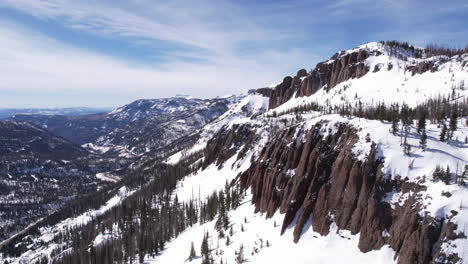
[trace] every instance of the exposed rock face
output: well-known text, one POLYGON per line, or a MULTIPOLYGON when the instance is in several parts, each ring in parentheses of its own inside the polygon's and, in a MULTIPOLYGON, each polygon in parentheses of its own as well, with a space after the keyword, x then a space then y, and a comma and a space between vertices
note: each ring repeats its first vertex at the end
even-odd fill
POLYGON ((258 158, 247 171, 240 175, 240 183, 243 188, 251 188, 253 196, 252 201, 258 211, 266 213, 267 217, 271 217, 278 209, 285 215, 282 227, 282 233, 290 226, 294 224, 294 242, 298 241, 307 222, 312 220, 312 229, 323 235, 327 235, 333 222, 341 229, 349 230, 354 234, 360 233, 359 249, 364 252, 378 249, 387 244, 393 248, 398 256, 398 263, 429 263, 433 257, 432 248, 439 238, 441 232, 440 223, 429 217, 420 217, 416 194, 424 187, 413 183, 388 179, 381 172, 383 161, 376 158, 376 146, 372 147, 367 159, 362 161, 355 159, 351 149, 358 139, 354 128, 343 124, 338 125, 336 133, 324 137, 320 134, 323 124, 319 123, 309 131, 299 131, 304 134, 304 140, 298 140, 296 128, 287 129, 263 148, 258 158), (389 203, 383 201, 384 195, 392 190, 403 192, 413 191, 413 195, 401 206, 397 205, 393 210, 389 203))
MULTIPOLYGON (((254 139, 255 134, 253 133, 251 128, 247 125, 238 125, 233 127, 230 129, 222 129, 208 141, 204 151, 204 158, 203 168, 205 168, 214 162, 218 166, 219 166, 238 152, 240 147, 244 146, 244 148, 251 143, 254 139)), ((238 155, 242 155, 245 151, 241 151, 238 155)))
POLYGON ((366 50, 360 50, 360 51, 347 54, 336 54, 331 58, 332 62, 320 62, 309 75, 305 69, 299 70, 295 77, 286 76, 283 81, 273 89, 263 88, 256 91, 270 97, 269 108, 273 109, 292 98, 296 93, 296 96, 309 96, 315 93, 323 86, 330 90, 332 88, 341 82, 354 78, 360 78, 369 72, 369 67, 365 65, 364 60, 370 56, 366 50))
POLYGON ((267 87, 265 88, 260 88, 255 90, 255 92, 260 94, 266 97, 270 97, 272 95, 273 89, 267 87))
MULTIPOLYGON (((460 263, 461 258, 457 253, 448 255, 442 251, 442 243, 452 241, 461 238, 466 238, 466 235, 462 233, 456 233, 457 225, 451 221, 453 216, 457 215, 459 213, 456 211, 452 211, 452 215, 448 217, 447 221, 443 224, 441 233, 438 241, 435 246, 434 253, 433 261, 436 263, 460 263)), ((452 247, 455 246, 449 243, 445 245, 447 246, 452 247)))
POLYGON ((315 93, 320 88, 324 85, 326 85, 327 90, 332 88, 341 82, 354 78, 359 78, 365 75, 370 69, 362 62, 369 57, 368 51, 360 50, 360 51, 340 56, 331 62, 323 62, 319 63, 309 76, 305 78, 303 84, 298 92, 298 96, 309 96, 315 93))
POLYGON ((292 86, 293 86, 293 80, 297 85, 298 78, 293 78, 289 76, 288 76, 283 79, 282 83, 278 84, 271 92, 269 103, 269 109, 275 108, 288 100, 293 96, 294 90, 292 86))
POLYGON ((434 72, 437 70, 437 66, 432 62, 428 61, 430 62, 420 62, 419 64, 415 65, 407 66, 405 70, 406 71, 410 71, 413 76, 416 74, 421 74, 428 71, 434 72))

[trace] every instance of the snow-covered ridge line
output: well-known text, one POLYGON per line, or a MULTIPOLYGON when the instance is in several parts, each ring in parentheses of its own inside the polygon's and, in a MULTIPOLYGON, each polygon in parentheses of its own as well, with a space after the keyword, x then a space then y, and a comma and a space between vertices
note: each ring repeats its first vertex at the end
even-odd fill
POLYGON ((273 111, 278 113, 285 112, 291 109, 312 104, 316 104, 329 107, 329 108, 346 106, 349 105, 355 107, 359 102, 363 107, 370 106, 376 106, 380 103, 384 103, 388 106, 393 103, 404 104, 414 107, 432 98, 436 98, 442 96, 455 95, 456 98, 468 98, 468 63, 463 67, 463 63, 454 58, 438 67, 440 68, 436 72, 427 71, 421 74, 414 75, 407 71, 407 67, 413 64, 388 56, 382 55, 380 56, 372 56, 365 60, 366 65, 372 70, 360 78, 347 80, 338 84, 330 90, 322 88, 310 96, 298 97, 294 96, 286 102, 275 108, 269 110, 270 115, 273 111), (381 67, 382 69, 376 72, 372 71, 376 67, 381 67), (387 65, 393 65, 391 69, 387 71, 387 65))

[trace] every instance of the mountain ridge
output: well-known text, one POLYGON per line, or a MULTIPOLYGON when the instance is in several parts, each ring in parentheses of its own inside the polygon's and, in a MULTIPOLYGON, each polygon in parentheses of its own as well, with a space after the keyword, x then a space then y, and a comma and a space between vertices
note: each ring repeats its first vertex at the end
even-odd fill
MULTIPOLYGON (((118 202, 111 210, 103 203, 94 218, 81 222, 83 215, 78 214, 57 225, 51 225, 13 242, 22 247, 22 251, 7 245, 2 249, 3 258, 14 263, 36 259, 45 263, 70 263, 79 258, 85 262, 114 261, 121 263, 136 261, 148 263, 213 263, 293 261, 297 263, 325 262, 396 263, 463 263, 466 259, 468 215, 463 199, 467 195, 468 127, 468 102, 464 82, 468 82, 467 53, 433 49, 427 54, 440 54, 426 58, 422 49, 411 47, 407 43, 385 43, 369 43, 333 56, 310 72, 304 70, 273 87, 260 89, 230 100, 225 112, 183 136, 196 135, 178 149, 144 160, 149 153, 142 154, 142 162, 128 168, 128 178, 119 183, 133 187, 129 196, 127 190, 117 194, 118 202), (366 46, 391 47, 386 51, 369 55, 366 46), (188 255, 191 244, 202 252, 188 255), (80 242, 84 247, 75 247, 71 241, 80 242), (86 227, 76 227, 76 222, 86 227), (13 252, 21 257, 12 257, 13 252)), ((141 109, 121 118, 139 117, 141 109)))

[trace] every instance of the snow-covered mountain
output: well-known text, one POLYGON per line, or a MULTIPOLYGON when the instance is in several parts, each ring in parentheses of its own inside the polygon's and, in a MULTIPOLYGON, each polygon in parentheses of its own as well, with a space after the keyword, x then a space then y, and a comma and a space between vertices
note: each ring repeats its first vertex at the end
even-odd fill
POLYGON ((98 138, 95 143, 102 147, 123 146, 132 152, 139 153, 143 153, 166 146, 175 140, 189 134, 202 127, 213 119, 224 113, 235 98, 211 99, 200 99, 180 97, 174 97, 173 98, 146 100, 139 100, 115 110, 108 114, 109 119, 126 122, 125 126, 117 127, 112 131, 98 138))
MULTIPOLYGON (((261 263, 468 263, 468 189, 468 90, 464 87, 468 80, 468 50, 422 49, 398 42, 375 42, 337 53, 311 70, 300 70, 295 77, 286 77, 276 86, 258 89, 248 94, 231 98, 226 105, 227 110, 210 122, 200 122, 200 129, 184 130, 182 137, 192 139, 180 146, 180 151, 134 164, 126 171, 131 182, 125 183, 106 200, 93 205, 93 210, 78 210, 72 216, 41 224, 36 232, 27 233, 3 244, 1 259, 14 263, 28 262, 33 263, 73 263, 78 259, 83 263, 240 263, 246 262, 261 263)), ((156 102, 135 102, 132 112, 121 108, 110 113, 137 124, 156 102)), ((164 111, 174 113, 187 106, 162 103, 164 111)), ((179 117, 186 122, 194 115, 179 117)))
POLYGON ((100 153, 104 152, 135 156, 166 145, 178 138, 191 133, 225 112, 233 99, 227 98, 201 99, 181 97, 173 97, 171 98, 138 100, 109 112, 104 113, 76 116, 31 114, 27 115, 16 115, 9 119, 14 121, 31 122, 41 126, 60 136, 80 145, 84 145, 88 150, 100 153))

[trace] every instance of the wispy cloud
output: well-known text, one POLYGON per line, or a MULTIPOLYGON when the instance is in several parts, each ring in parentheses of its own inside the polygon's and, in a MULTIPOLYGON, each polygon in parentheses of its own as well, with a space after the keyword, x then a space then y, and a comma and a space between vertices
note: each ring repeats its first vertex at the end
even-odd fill
MULTIPOLYGON (((202 97, 208 97, 244 91, 248 89, 271 84, 272 80, 278 80, 284 73, 284 68, 275 69, 276 62, 291 59, 291 64, 296 65, 297 61, 301 61, 303 56, 300 52, 292 51, 288 54, 271 52, 265 55, 269 58, 261 57, 258 61, 252 60, 233 59, 229 61, 212 64, 196 64, 180 61, 173 61, 157 67, 137 65, 115 58, 95 53, 68 45, 34 32, 10 24, 5 27, 0 27, 0 62, 0 71, 3 77, 0 83, 0 91, 14 90, 20 95, 17 102, 12 102, 7 98, 0 97, 0 104, 4 107, 20 106, 26 102, 34 101, 34 98, 28 98, 30 91, 38 91, 46 93, 81 93, 85 96, 69 98, 69 102, 55 102, 62 104, 80 104, 75 100, 81 100, 81 105, 88 104, 90 95, 97 94, 106 94, 109 98, 102 98, 99 102, 106 105, 122 104, 138 98, 148 98, 172 96, 176 94, 191 94, 202 97), (269 60, 272 65, 268 68, 264 67, 269 60), (121 98, 116 103, 112 95, 121 98)), ((33 102, 40 107, 45 102, 33 102)), ((0 22, 3 26, 7 24, 0 22)), ((51 106, 49 102, 45 105, 51 106)))
MULTIPOLYGON (((74 30, 78 30, 111 38, 119 38, 140 45, 152 45, 154 40, 171 42, 175 47, 166 51, 169 61, 155 66, 136 65, 121 59, 91 52, 75 47, 70 43, 63 43, 5 21, 0 21, 0 49, 0 58, 7 62, 0 67, 7 76, 0 85, 0 89, 60 91, 80 91, 87 93, 111 91, 116 94, 128 94, 128 100, 144 97, 160 97, 171 96, 178 93, 186 93, 204 97, 244 91, 253 88, 261 87, 279 79, 286 74, 292 74, 300 67, 311 65, 318 59, 312 54, 305 54, 302 50, 291 47, 282 50, 265 47, 260 50, 257 42, 277 41, 281 37, 246 20, 236 19, 241 25, 235 25, 230 22, 218 24, 222 15, 216 7, 206 11, 194 3, 184 8, 176 7, 172 2, 156 6, 150 5, 150 1, 136 1, 139 5, 125 5, 129 9, 116 8, 103 4, 96 5, 84 2, 56 0, 38 1, 4 1, 0 4, 22 11, 40 19, 60 22, 74 30), (137 10, 142 4, 150 7, 145 10, 137 10), (251 49, 256 49, 255 53, 246 54, 251 49)), ((232 6, 232 14, 224 17, 241 16, 232 6)))
POLYGON ((266 85, 276 81, 302 67, 312 68, 318 60, 326 58, 339 49, 349 48, 362 42, 384 39, 401 39, 420 44, 425 41, 466 41, 468 37, 460 37, 466 30, 453 27, 454 23, 465 25, 457 16, 442 21, 440 17, 466 10, 467 6, 460 0, 456 0, 450 5, 442 5, 437 1, 386 0, 382 1, 360 0, 338 0, 325 2, 316 0, 276 1, 174 0, 103 0, 99 1, 43 0, 0 0, 0 10, 14 10, 48 23, 56 23, 74 32, 79 32, 93 41, 92 36, 131 43, 133 49, 147 49, 147 63, 137 65, 121 56, 100 51, 86 50, 69 41, 35 33, 34 26, 25 27, 20 25, 22 21, 0 20, 0 71, 7 73, 0 84, 0 90, 34 91, 81 91, 88 94, 99 92, 119 94, 123 98, 130 100, 139 97, 154 97, 169 96, 179 93, 188 93, 197 96, 212 96, 242 91, 266 85), (163 61, 151 61, 154 53, 165 57, 163 61))
POLYGON ((246 43, 250 45, 258 45, 270 42, 288 39, 292 36, 269 27, 261 27, 259 21, 254 21, 239 8, 227 2, 217 1, 216 6, 212 3, 201 1, 173 1, 169 2, 157 1, 130 1, 119 8, 114 3, 58 0, 4 0, 2 4, 29 14, 41 19, 56 20, 71 28, 110 37, 122 37, 130 41, 136 41, 141 43, 141 39, 152 40, 162 40, 181 45, 202 49, 208 52, 214 57, 233 55, 236 49, 246 43))

